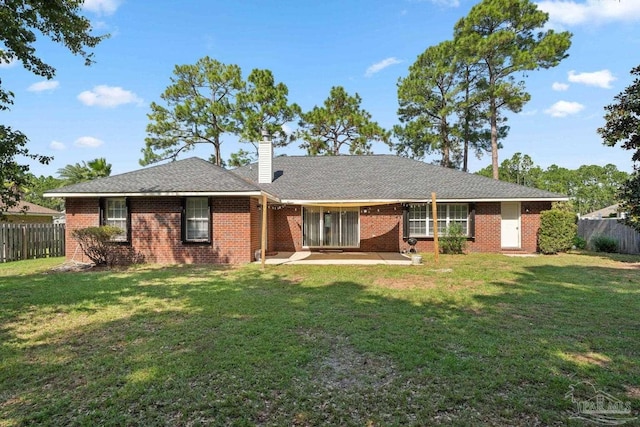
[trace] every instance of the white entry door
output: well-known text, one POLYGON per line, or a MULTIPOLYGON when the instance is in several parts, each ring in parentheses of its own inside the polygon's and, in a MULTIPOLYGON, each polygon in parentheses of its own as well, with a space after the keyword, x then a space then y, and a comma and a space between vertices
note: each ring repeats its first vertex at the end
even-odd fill
POLYGON ((520 213, 520 202, 502 202, 501 207, 501 248, 521 248, 521 235, 520 228, 521 224, 520 213))

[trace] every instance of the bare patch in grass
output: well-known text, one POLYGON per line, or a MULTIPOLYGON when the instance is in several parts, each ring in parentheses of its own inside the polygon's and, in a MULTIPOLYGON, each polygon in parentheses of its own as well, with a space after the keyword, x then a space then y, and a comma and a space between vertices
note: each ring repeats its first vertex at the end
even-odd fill
POLYGON ((591 352, 586 353, 564 353, 566 359, 575 363, 580 364, 588 364, 603 367, 610 362, 612 362, 610 358, 602 354, 591 352))
POLYGON ((337 390, 342 391, 356 391, 368 388, 378 389, 389 385, 396 377, 395 368, 391 361, 379 356, 363 354, 359 352, 351 345, 349 337, 339 336, 331 336, 323 332, 301 331, 303 338, 310 341, 323 341, 328 348, 327 354, 323 356, 313 368, 312 373, 314 378, 311 382, 325 391, 337 390))
POLYGON ((640 387, 636 386, 625 386, 626 392, 626 396, 633 399, 640 399, 640 387))

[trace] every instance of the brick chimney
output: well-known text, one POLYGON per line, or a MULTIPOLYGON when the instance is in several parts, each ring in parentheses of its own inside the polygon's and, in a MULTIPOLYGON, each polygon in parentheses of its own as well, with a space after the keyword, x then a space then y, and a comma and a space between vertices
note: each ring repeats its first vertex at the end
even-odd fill
POLYGON ((273 146, 266 129, 262 129, 262 140, 259 144, 258 155, 259 155, 258 164, 258 183, 262 184, 265 183, 271 183, 273 180, 273 146))

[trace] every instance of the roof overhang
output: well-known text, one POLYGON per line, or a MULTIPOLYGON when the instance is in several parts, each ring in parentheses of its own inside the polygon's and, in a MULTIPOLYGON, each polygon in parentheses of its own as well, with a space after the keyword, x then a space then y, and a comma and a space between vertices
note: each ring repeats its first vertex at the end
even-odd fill
POLYGON ((138 192, 88 193, 80 193, 50 192, 43 194, 44 197, 53 198, 87 198, 110 197, 237 197, 241 196, 248 197, 256 197, 264 195, 274 200, 279 200, 278 198, 264 191, 226 192, 181 192, 138 192))
MULTIPOLYGON (((403 203, 429 203, 433 200, 430 198, 420 198, 418 199, 376 199, 354 200, 345 199, 343 200, 314 200, 292 199, 282 199, 280 203, 293 205, 322 206, 366 206, 383 205, 403 203)), ((538 202, 545 201, 549 202, 568 201, 569 197, 552 197, 550 198, 511 198, 489 199, 474 199, 452 198, 436 198, 436 202, 443 203, 468 203, 491 202, 538 202)))

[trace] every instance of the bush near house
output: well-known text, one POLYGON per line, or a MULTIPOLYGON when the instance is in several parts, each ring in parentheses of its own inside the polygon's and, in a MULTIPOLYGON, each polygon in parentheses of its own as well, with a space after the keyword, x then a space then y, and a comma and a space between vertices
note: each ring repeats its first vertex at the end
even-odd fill
POLYGON ((555 254, 559 252, 564 252, 572 248, 577 231, 576 219, 574 214, 565 210, 554 209, 542 212, 540 216, 540 228, 538 234, 538 246, 540 251, 544 254, 555 254))
POLYGON ((72 231, 73 238, 77 240, 82 250, 87 257, 97 265, 108 265, 106 266, 138 264, 144 262, 144 257, 128 248, 121 248, 112 240, 123 233, 121 228, 110 226, 101 226, 99 227, 88 227, 72 231))
POLYGON ((460 224, 455 223, 450 225, 445 234, 441 239, 440 245, 442 253, 447 254, 462 254, 466 248, 467 236, 460 224))

